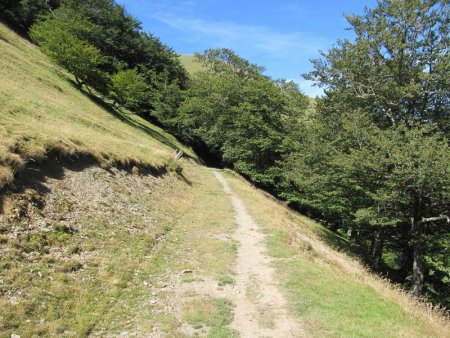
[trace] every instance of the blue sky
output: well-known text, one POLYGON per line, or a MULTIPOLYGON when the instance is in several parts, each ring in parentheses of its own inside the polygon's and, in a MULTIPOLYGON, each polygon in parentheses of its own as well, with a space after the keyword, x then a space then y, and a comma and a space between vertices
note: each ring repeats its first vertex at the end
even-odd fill
POLYGON ((312 68, 309 59, 319 57, 319 50, 327 51, 338 39, 353 38, 353 33, 345 29, 349 26, 342 14, 362 14, 365 6, 372 7, 376 6, 376 0, 305 0, 289 1, 262 0, 258 1, 234 0, 183 0, 179 1, 167 0, 152 1, 140 0, 118 0, 117 3, 124 5, 128 13, 140 20, 144 31, 152 33, 160 38, 162 42, 174 49, 179 54, 190 54, 203 51, 208 48, 216 48, 225 47, 233 49, 238 55, 267 68, 266 74, 274 78, 283 78, 296 81, 304 92, 312 97, 323 92, 301 77, 302 73, 309 72, 312 68))

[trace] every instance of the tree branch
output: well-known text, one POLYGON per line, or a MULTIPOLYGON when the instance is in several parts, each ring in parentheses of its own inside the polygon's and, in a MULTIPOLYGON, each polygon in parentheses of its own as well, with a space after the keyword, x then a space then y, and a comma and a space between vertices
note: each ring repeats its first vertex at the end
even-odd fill
POLYGON ((450 223, 450 217, 444 214, 442 214, 440 215, 435 217, 423 218, 417 223, 421 224, 428 223, 441 220, 445 220, 448 223, 450 223))

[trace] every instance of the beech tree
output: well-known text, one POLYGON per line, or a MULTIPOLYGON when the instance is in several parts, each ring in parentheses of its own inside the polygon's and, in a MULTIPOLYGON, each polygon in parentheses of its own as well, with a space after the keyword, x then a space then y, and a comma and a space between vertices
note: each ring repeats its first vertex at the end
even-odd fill
POLYGON ((450 56, 449 52, 450 36, 450 6, 448 1, 430 0, 379 0, 375 9, 367 9, 363 16, 346 16, 356 36, 355 41, 341 40, 329 51, 322 54, 322 58, 313 60, 315 70, 305 76, 328 90, 340 93, 336 98, 340 100, 344 99, 354 107, 363 107, 373 115, 374 120, 382 127, 393 126, 402 121, 408 124, 434 122, 439 130, 449 133, 450 123, 449 87, 450 56))
POLYGON ((191 142, 200 142, 205 143, 209 150, 221 159, 224 164, 234 168, 255 182, 272 189, 276 184, 278 174, 276 164, 281 158, 281 153, 283 149, 283 133, 286 119, 291 113, 289 109, 292 102, 303 102, 304 97, 294 84, 280 81, 273 81, 262 74, 264 68, 253 64, 239 56, 229 49, 206 50, 203 55, 196 55, 207 69, 193 76, 191 87, 187 92, 187 98, 181 106, 179 114, 177 118, 178 128, 191 142))
POLYGON ((106 74, 101 70, 101 65, 106 62, 106 58, 101 54, 100 50, 87 41, 87 36, 94 34, 95 28, 90 22, 81 18, 71 11, 59 9, 58 14, 51 17, 34 25, 30 31, 30 35, 35 42, 39 44, 43 51, 50 56, 53 61, 65 68, 74 75, 76 84, 80 88, 84 85, 90 86, 102 93, 106 93, 107 78, 106 74))
MULTIPOLYGON (((450 87, 449 24, 450 6, 447 1, 429 0, 380 0, 376 8, 366 10, 363 16, 346 16, 356 36, 355 41, 341 40, 319 59, 313 60, 314 70, 304 76, 324 87, 327 96, 320 102, 314 126, 309 128, 318 134, 306 134, 307 143, 314 145, 322 156, 314 156, 305 146, 286 159, 291 171, 300 167, 315 190, 310 196, 298 198, 301 203, 317 209, 322 216, 329 220, 333 218, 351 229, 358 229, 359 243, 366 247, 368 236, 374 265, 378 266, 383 254, 383 243, 398 248, 401 252, 406 281, 414 295, 420 296, 425 285, 428 294, 432 294, 438 285, 448 284, 449 278, 444 277, 450 269, 445 259, 438 262, 430 254, 437 245, 448 250, 449 244, 442 244, 432 233, 437 232, 447 238, 450 231, 448 221, 450 200, 449 191, 450 178, 448 137, 450 130, 450 87), (321 141, 330 142, 324 146, 321 141)), ((302 182, 300 175, 289 172, 286 177, 304 191, 311 192, 302 182)), ((449 299, 449 292, 442 292, 440 298, 445 298, 449 299)))
POLYGON ((0 17, 17 28, 25 32, 38 20, 39 16, 45 15, 60 6, 60 0, 2 0, 0 3, 0 17))

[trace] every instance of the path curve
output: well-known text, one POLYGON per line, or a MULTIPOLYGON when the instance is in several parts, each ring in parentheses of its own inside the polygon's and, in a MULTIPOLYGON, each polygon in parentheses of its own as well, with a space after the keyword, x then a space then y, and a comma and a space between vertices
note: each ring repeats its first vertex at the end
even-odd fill
POLYGON ((235 211, 235 216, 238 227, 234 234, 234 238, 239 244, 237 262, 235 268, 235 291, 231 297, 235 306, 234 317, 231 327, 239 332, 242 337, 305 337, 304 331, 301 326, 287 311, 287 302, 278 287, 274 276, 275 272, 271 264, 271 258, 266 254, 267 249, 264 243, 265 235, 261 233, 258 225, 247 212, 243 203, 232 191, 221 173, 214 171, 214 175, 221 184, 225 192, 229 197, 235 211))

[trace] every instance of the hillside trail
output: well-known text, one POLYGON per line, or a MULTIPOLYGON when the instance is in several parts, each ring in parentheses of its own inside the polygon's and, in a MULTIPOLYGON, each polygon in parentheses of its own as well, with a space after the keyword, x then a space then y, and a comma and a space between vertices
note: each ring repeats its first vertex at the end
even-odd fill
POLYGON ((226 296, 235 304, 234 317, 231 327, 239 332, 241 337, 305 337, 302 326, 288 313, 286 300, 280 291, 274 277, 275 273, 271 264, 273 260, 266 254, 267 249, 264 243, 265 236, 260 230, 258 225, 248 213, 243 202, 233 193, 224 177, 221 173, 214 171, 214 175, 221 184, 224 191, 228 196, 234 208, 237 227, 233 237, 238 243, 237 261, 235 267, 235 282, 234 291, 226 296))

